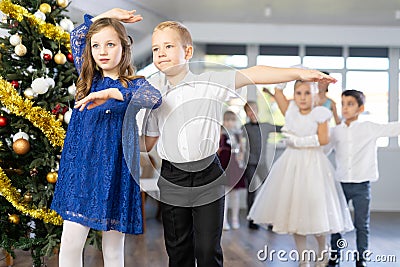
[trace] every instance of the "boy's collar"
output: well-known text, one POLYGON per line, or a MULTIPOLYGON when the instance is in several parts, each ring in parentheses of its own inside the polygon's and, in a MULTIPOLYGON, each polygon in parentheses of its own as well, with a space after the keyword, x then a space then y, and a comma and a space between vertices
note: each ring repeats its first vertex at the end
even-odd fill
POLYGON ((194 87, 194 83, 196 80, 196 75, 195 75, 190 71, 188 71, 188 73, 186 75, 177 85, 173 86, 170 83, 170 82, 166 79, 165 87, 166 85, 169 90, 171 89, 179 87, 183 85, 187 85, 193 87, 194 87))
POLYGON ((358 118, 357 120, 355 120, 349 123, 351 124, 347 125, 344 119, 343 121, 342 121, 340 125, 344 127, 351 127, 351 126, 359 123, 359 122, 358 118))

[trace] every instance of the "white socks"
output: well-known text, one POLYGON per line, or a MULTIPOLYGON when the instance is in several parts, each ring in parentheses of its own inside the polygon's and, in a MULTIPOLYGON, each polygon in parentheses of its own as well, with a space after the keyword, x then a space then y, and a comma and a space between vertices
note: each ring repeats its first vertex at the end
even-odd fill
POLYGON ((226 189, 227 194, 225 196, 224 218, 224 230, 228 230, 231 228, 228 222, 228 217, 227 219, 228 213, 228 206, 230 205, 231 210, 232 226, 233 229, 238 229, 240 226, 239 221, 240 201, 240 194, 239 190, 236 189, 232 189, 229 193, 226 189))
MULTIPOLYGON (((61 237, 61 244, 59 258, 59 267, 83 267, 82 255, 87 236, 90 228, 70 221, 64 220, 62 236, 61 237)), ((103 231, 102 240, 102 246, 104 263, 104 267, 124 267, 124 246, 125 234, 117 231, 103 231)))

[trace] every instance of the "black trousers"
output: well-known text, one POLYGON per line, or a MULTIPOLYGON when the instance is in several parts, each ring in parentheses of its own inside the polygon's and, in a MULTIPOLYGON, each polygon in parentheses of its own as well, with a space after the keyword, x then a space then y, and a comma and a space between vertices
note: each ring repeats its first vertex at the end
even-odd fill
POLYGON ((194 170, 191 168, 197 164, 179 165, 163 160, 161 170, 161 176, 158 183, 160 190, 162 218, 164 230, 165 243, 169 259, 169 267, 195 267, 197 262, 197 267, 216 267, 223 266, 223 257, 221 245, 221 239, 224 208, 224 174, 219 162, 218 157, 213 157, 204 168, 194 170))

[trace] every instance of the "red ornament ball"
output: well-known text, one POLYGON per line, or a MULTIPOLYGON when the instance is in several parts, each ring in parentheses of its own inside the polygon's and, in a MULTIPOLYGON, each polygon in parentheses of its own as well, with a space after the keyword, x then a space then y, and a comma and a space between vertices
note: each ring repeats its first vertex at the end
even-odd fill
POLYGON ((11 83, 16 90, 19 86, 19 82, 15 80, 11 81, 11 83))
POLYGON ((7 118, 3 116, 0 116, 0 127, 4 127, 7 126, 8 122, 7 118))
POLYGON ((70 53, 68 53, 67 56, 67 60, 72 63, 74 62, 73 57, 74 56, 70 53))
POLYGON ((45 54, 44 53, 43 58, 45 61, 50 61, 52 58, 53 57, 49 54, 45 54))

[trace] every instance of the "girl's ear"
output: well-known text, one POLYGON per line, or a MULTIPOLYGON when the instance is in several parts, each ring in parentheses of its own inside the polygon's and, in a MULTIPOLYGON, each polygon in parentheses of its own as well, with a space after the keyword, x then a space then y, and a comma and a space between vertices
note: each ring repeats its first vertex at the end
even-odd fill
POLYGON ((187 46, 185 50, 185 59, 188 60, 192 58, 194 49, 193 46, 187 46))

